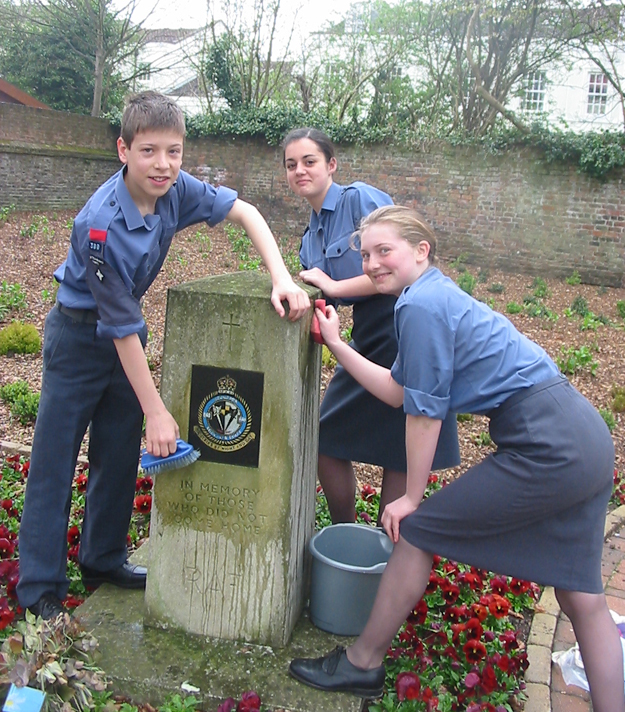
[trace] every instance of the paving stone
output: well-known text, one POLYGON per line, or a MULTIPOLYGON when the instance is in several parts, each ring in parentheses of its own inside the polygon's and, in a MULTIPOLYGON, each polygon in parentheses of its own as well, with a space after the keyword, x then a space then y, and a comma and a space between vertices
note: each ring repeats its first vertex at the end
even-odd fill
POLYGON ((541 595, 538 606, 546 613, 552 614, 556 616, 560 615, 560 607, 556 598, 553 587, 546 587, 541 595))
POLYGON ((589 702, 578 697, 554 692, 551 697, 551 708, 552 712, 590 712, 591 708, 589 702))
POLYGON ((563 678, 560 666, 556 664, 552 664, 551 689, 555 692, 564 693, 584 699, 588 701, 590 700, 589 692, 575 685, 566 685, 563 678))
POLYGON ((570 621, 566 620, 562 617, 560 617, 557 624, 556 629, 553 650, 559 650, 568 649, 574 645, 576 641, 575 635, 570 621))
POLYGON ((547 712, 550 708, 550 691, 548 686, 544 684, 532 683, 528 683, 526 687, 526 693, 528 697, 524 707, 524 712, 547 712))
POLYGON ((536 613, 534 616, 528 640, 528 644, 543 646, 551 649, 553 642, 557 620, 556 616, 545 613, 536 613))
POLYGON ((609 586, 606 590, 606 595, 608 606, 609 608, 620 615, 625 616, 625 592, 618 589, 611 589, 609 586))
POLYGON ((543 684, 549 685, 551 677, 551 648, 537 645, 527 645, 527 651, 529 666, 525 673, 525 678, 527 682, 543 684))

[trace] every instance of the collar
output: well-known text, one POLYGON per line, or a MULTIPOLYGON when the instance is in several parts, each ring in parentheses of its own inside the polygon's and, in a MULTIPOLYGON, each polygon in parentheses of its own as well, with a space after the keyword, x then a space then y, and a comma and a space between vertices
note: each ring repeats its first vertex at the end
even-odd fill
POLYGON ((124 179, 127 169, 125 165, 119 172, 115 187, 115 195, 125 220, 128 230, 134 230, 140 228, 144 228, 148 230, 152 230, 158 222, 157 215, 142 216, 127 188, 124 179))
POLYGON ((321 212, 325 211, 329 211, 333 212, 336 208, 339 198, 343 191, 343 187, 334 182, 332 182, 325 196, 319 215, 312 209, 311 214, 310 227, 312 231, 316 231, 319 225, 321 212))

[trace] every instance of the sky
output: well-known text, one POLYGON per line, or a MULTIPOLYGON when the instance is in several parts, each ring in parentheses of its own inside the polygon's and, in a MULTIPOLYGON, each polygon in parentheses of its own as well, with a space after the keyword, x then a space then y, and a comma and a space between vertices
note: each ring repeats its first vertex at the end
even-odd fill
MULTIPOLYGON (((201 26, 205 23, 207 14, 207 0, 137 0, 137 8, 134 18, 137 22, 143 20, 152 7, 156 6, 155 10, 145 21, 145 26, 151 28, 192 28, 201 26)), ((310 31, 318 29, 329 20, 337 20, 345 14, 354 0, 300 0, 302 6, 298 14, 297 27, 310 31)), ((288 22, 293 13, 293 9, 299 4, 296 0, 282 0, 281 16, 284 11, 284 22, 288 22)), ((117 6, 125 6, 124 0, 118 0, 117 6)), ((248 0, 249 4, 253 6, 253 0, 248 0)))

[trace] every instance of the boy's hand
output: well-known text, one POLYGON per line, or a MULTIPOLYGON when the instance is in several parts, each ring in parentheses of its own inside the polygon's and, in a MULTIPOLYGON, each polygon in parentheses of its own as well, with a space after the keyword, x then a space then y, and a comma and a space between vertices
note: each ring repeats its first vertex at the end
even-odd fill
POLYGON ((280 317, 284 317, 286 312, 282 304, 283 299, 287 301, 289 305, 289 314, 288 319, 291 321, 296 321, 305 315, 310 307, 310 300, 308 294, 294 283, 292 279, 288 277, 275 282, 272 289, 271 302, 280 317))
POLYGON ((146 449, 149 454, 156 456, 164 457, 176 451, 176 440, 179 436, 179 427, 172 415, 166 410, 152 415, 146 415, 146 449))
POLYGON ((316 267, 312 269, 300 271, 299 276, 301 280, 318 288, 322 291, 325 296, 332 297, 337 296, 334 292, 333 286, 334 288, 335 281, 319 268, 316 267))
POLYGON ((319 321, 320 330, 325 343, 332 351, 337 343, 341 343, 340 332, 340 327, 338 315, 333 306, 326 306, 325 312, 319 308, 315 309, 315 313, 319 321))

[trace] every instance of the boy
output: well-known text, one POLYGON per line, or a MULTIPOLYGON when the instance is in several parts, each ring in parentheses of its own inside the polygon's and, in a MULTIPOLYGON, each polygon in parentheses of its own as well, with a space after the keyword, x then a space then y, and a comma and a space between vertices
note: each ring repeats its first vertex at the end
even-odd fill
POLYGON ((245 228, 273 278, 272 304, 281 317, 286 313, 280 301, 288 300, 290 320, 299 319, 309 307, 308 295, 293 283, 266 222, 255 208, 237 198, 237 192, 225 187, 214 188, 181 171, 185 127, 183 114, 173 101, 159 93, 148 92, 132 97, 125 110, 117 149, 123 168, 96 191, 75 219, 68 257, 54 274, 60 284, 56 304, 45 321, 42 389, 19 539, 20 575, 17 591, 21 606, 48 620, 64 610, 61 602, 69 590, 66 575, 67 527, 75 463, 84 434, 90 426, 89 460, 90 470, 79 558, 83 582, 91 587, 107 582, 126 588, 145 588, 146 569, 127 562, 126 538, 133 503, 144 415, 147 451, 160 457, 175 452, 179 427, 163 404, 151 376, 143 350, 148 335, 139 300, 159 273, 175 232, 203 220, 212 226, 227 218, 245 228))

